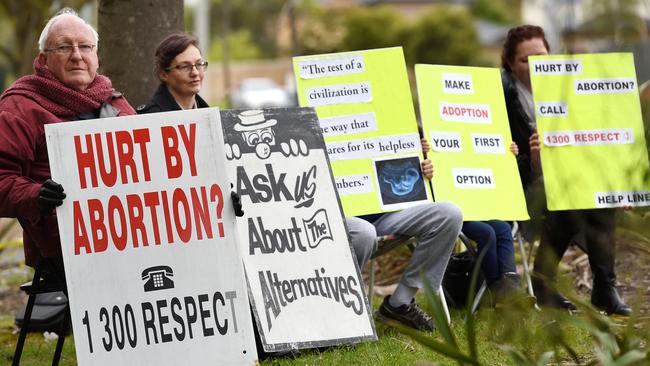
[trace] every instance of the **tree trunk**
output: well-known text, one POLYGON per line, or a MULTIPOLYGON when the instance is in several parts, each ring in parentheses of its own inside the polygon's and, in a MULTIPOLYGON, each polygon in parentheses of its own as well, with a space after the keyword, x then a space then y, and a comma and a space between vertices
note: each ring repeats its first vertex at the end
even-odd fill
POLYGON ((148 101, 153 94, 159 82, 154 72, 154 55, 155 49, 160 41, 173 31, 184 31, 183 0, 100 0, 98 10, 99 54, 100 58, 101 72, 112 80, 114 88, 122 92, 134 107, 148 101))

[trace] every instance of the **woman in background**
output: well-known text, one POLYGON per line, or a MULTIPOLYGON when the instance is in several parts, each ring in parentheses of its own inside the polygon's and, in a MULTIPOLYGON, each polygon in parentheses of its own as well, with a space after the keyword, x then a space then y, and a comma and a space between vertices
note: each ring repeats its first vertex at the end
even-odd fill
POLYGON ((201 88, 208 62, 204 60, 199 49, 199 42, 195 36, 182 32, 171 33, 158 46, 155 53, 155 65, 156 73, 161 83, 148 103, 137 107, 137 112, 140 114, 209 107, 208 105, 198 94, 201 88))
POLYGON ((615 253, 615 209, 603 209, 556 211, 548 211, 545 207, 535 210, 536 202, 545 202, 540 155, 540 141, 538 136, 529 70, 528 57, 538 55, 548 55, 549 47, 542 27, 530 25, 523 25, 510 29, 506 38, 502 54, 502 80, 510 126, 513 139, 519 147, 518 164, 521 179, 526 194, 532 221, 541 218, 541 243, 534 263, 533 282, 534 292, 540 305, 569 309, 574 310, 575 306, 555 289, 558 264, 571 242, 583 237, 583 246, 588 254, 593 277, 593 285, 591 299, 593 305, 609 314, 630 315, 631 309, 620 297, 615 287, 616 277, 614 269, 615 253))

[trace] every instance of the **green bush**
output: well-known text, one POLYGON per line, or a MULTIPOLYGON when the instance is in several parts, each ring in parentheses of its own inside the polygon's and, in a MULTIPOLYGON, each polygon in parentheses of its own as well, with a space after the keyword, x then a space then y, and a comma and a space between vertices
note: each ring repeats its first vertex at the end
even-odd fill
POLYGON ((475 65, 480 58, 480 52, 481 48, 475 32, 471 15, 465 10, 451 8, 447 6, 436 6, 429 11, 410 29, 406 44, 406 59, 409 64, 421 63, 451 65, 475 65))
POLYGON ((374 7, 370 8, 356 8, 347 13, 344 22, 346 29, 346 33, 342 40, 341 48, 344 50, 358 50, 398 46, 402 46, 404 38, 409 29, 409 26, 404 18, 390 8, 386 7, 374 7))

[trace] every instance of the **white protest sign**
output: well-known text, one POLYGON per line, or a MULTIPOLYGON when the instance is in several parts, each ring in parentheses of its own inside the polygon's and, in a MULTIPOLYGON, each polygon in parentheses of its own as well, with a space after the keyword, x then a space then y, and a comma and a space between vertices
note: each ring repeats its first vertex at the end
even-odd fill
MULTIPOLYGON (((363 282, 349 243, 346 229, 316 114, 312 108, 288 108, 290 109, 233 110, 223 111, 222 116, 232 180, 245 208, 245 216, 238 219, 242 249, 250 292, 258 328, 265 351, 272 351, 317 347, 376 339, 375 330, 364 291, 363 282)), ((371 180, 361 177, 350 177, 347 185, 362 189, 371 180)))
POLYGON ((67 197, 57 212, 71 311, 78 365, 253 365, 257 359, 248 300, 225 164, 219 112, 216 108, 45 125, 52 177, 64 187, 67 197))

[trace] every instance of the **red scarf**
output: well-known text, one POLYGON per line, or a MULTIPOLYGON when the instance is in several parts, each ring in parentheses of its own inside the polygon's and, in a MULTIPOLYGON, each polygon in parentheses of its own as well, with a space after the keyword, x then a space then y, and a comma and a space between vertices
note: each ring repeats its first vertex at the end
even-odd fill
POLYGON ((94 111, 100 108, 103 103, 109 100, 113 93, 112 83, 107 77, 97 74, 91 83, 84 91, 79 91, 66 86, 58 80, 46 66, 37 57, 33 62, 35 74, 22 77, 18 80, 0 96, 0 100, 10 95, 22 95, 33 100, 45 109, 57 116, 73 116, 94 111))

